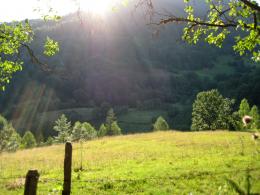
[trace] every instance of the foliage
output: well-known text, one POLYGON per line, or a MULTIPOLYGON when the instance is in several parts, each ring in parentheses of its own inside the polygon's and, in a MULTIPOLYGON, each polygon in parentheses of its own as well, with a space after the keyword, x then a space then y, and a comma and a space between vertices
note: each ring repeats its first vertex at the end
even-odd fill
POLYGON ((242 119, 245 115, 249 115, 250 113, 250 107, 248 102, 247 99, 244 98, 241 102, 239 107, 239 111, 238 112, 241 118, 242 119))
POLYGON ((49 146, 53 144, 54 143, 54 139, 50 136, 49 136, 46 141, 45 144, 45 145, 49 146))
POLYGON ((100 137, 104 137, 103 136, 107 135, 107 131, 106 126, 102 123, 100 126, 98 133, 99 138, 100 137))
MULTIPOLYGON (((34 36, 34 32, 28 20, 26 20, 23 22, 4 23, 0 22, 0 55, 1 53, 0 62, 0 89, 5 91, 5 86, 9 83, 12 78, 14 73, 22 70, 23 66, 23 60, 21 57, 25 50, 27 52, 34 63, 38 63, 42 68, 46 65, 39 61, 39 59, 35 56, 33 51, 30 47, 31 42, 33 41, 34 36)), ((44 48, 44 52, 47 56, 51 56, 57 53, 59 49, 58 43, 48 37, 47 38, 44 48)))
POLYGON ((121 128, 118 126, 117 121, 113 108, 110 108, 107 113, 106 121, 105 125, 106 131, 106 135, 117 135, 121 134, 121 128))
POLYGON ((230 117, 232 113, 232 106, 234 103, 234 101, 227 98, 225 98, 218 92, 219 91, 214 89, 212 90, 198 93, 197 97, 194 103, 193 102, 192 120, 192 124, 191 129, 194 130, 208 130, 225 129, 229 129, 230 125, 230 117))
MULTIPOLYGON (((201 39, 210 44, 216 45, 218 47, 222 47, 224 41, 230 35, 233 37, 234 41, 233 49, 241 55, 249 53, 253 56, 253 60, 260 61, 260 53, 259 49, 260 41, 260 27, 259 23, 260 15, 260 6, 255 1, 247 0, 231 0, 227 2, 224 0, 205 0, 204 13, 205 14, 197 13, 194 4, 189 0, 184 0, 185 4, 185 9, 186 17, 174 15, 176 14, 163 13, 155 14, 156 16, 163 17, 159 23, 159 25, 171 23, 184 23, 186 24, 183 35, 183 39, 189 42, 195 44, 201 39), (234 31, 238 33, 231 33, 234 31)), ((149 8, 153 9, 153 5, 151 0, 140 1, 141 4, 146 3, 149 8)))
POLYGON ((20 148, 22 144, 22 139, 20 135, 16 132, 13 132, 10 138, 9 139, 6 149, 6 151, 13 152, 14 152, 20 148))
POLYGON ((57 133, 58 131, 58 136, 56 137, 55 138, 56 141, 60 143, 65 143, 65 142, 70 140, 71 130, 72 132, 71 127, 71 123, 64 114, 62 114, 59 119, 58 118, 55 122, 55 126, 53 128, 57 133))
POLYGON ((44 47, 44 54, 48 56, 52 56, 59 52, 59 46, 58 42, 57 42, 53 40, 48 37, 47 37, 44 47))
POLYGON ((89 123, 88 122, 80 123, 78 120, 74 125, 73 129, 72 130, 72 140, 74 141, 85 140, 89 140, 95 138, 97 136, 97 132, 93 126, 89 123))
POLYGON ((164 130, 168 130, 169 128, 169 126, 166 120, 161 116, 159 116, 156 120, 156 121, 153 125, 153 130, 155 131, 164 130))
POLYGON ((5 151, 15 151, 19 148, 21 143, 21 139, 19 135, 15 130, 12 125, 13 124, 8 123, 8 122, 4 117, 0 115, 0 152, 5 151))
POLYGON ((115 121, 111 124, 111 128, 109 132, 108 130, 108 135, 121 135, 122 133, 122 131, 117 122, 118 121, 115 121))
POLYGON ((26 131, 23 137, 22 138, 22 147, 25 148, 32 148, 36 146, 37 144, 36 140, 34 136, 31 132, 32 131, 26 131))
POLYGON ((105 126, 107 130, 107 134, 109 135, 113 135, 112 133, 111 126, 112 128, 112 123, 117 120, 116 119, 116 118, 113 108, 110 108, 107 113, 105 126))
POLYGON ((260 117, 259 113, 258 108, 255 104, 251 109, 251 110, 249 114, 253 119, 250 125, 250 127, 252 130, 256 130, 260 128, 260 117))

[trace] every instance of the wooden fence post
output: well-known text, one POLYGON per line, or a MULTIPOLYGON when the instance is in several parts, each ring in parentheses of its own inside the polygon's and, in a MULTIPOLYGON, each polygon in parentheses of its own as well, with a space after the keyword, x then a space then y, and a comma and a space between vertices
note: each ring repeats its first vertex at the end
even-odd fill
POLYGON ((29 170, 26 176, 25 187, 24 191, 24 195, 36 195, 37 193, 37 185, 39 177, 39 174, 37 170, 29 170))
POLYGON ((72 158, 72 144, 69 142, 67 142, 65 146, 65 150, 64 167, 64 179, 62 195, 70 195, 71 189, 71 174, 72 158))

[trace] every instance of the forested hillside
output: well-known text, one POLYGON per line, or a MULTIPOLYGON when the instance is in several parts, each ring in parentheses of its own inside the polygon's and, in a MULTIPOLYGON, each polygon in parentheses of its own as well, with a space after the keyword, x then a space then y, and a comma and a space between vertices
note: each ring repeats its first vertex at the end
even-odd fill
MULTIPOLYGON (((68 15, 58 22, 49 22, 31 21, 36 31, 35 40, 32 45, 36 55, 42 51, 45 37, 49 36, 60 43, 60 52, 56 56, 51 58, 39 57, 42 61, 47 63, 52 70, 49 72, 43 71, 29 60, 29 56, 24 55, 25 63, 24 71, 17 73, 11 83, 0 97, 0 112, 13 122, 14 126, 20 131, 30 130, 34 132, 42 131, 45 135, 51 134, 54 121, 64 112, 71 121, 79 120, 92 122, 97 128, 105 117, 108 109, 113 106, 124 133, 133 132, 137 130, 146 131, 150 130, 152 122, 160 115, 164 116, 169 122, 171 128, 186 130, 190 129, 192 104, 197 93, 203 90, 217 88, 224 96, 236 99, 238 104, 242 98, 247 98, 251 104, 260 105, 260 64, 253 63, 250 58, 242 57, 233 53, 231 45, 233 41, 228 41, 221 49, 201 43, 197 45, 189 45, 181 40, 182 28, 175 25, 159 26, 147 25, 147 21, 140 12, 133 12, 129 9, 122 9, 109 15, 105 18, 79 13, 68 15)), ((172 7, 182 7, 179 1, 172 7)), ((165 1, 165 7, 169 2, 165 1)))

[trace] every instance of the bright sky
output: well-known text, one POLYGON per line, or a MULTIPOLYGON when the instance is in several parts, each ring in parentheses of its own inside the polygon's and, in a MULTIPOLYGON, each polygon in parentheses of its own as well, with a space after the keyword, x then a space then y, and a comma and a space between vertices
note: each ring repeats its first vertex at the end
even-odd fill
MULTIPOLYGON (((7 22, 15 20, 22 20, 27 18, 32 19, 40 18, 41 16, 47 14, 50 7, 54 8, 58 13, 58 15, 64 15, 76 11, 78 7, 75 1, 79 2, 81 9, 86 11, 90 11, 97 14, 103 14, 108 11, 111 11, 114 5, 119 1, 123 2, 129 0, 0 0, 0 22, 6 21, 7 22), (41 12, 32 11, 37 7, 41 7, 41 12)), ((256 1, 260 3, 260 0, 256 0, 256 1)))
POLYGON ((40 18, 42 15, 46 15, 51 7, 56 11, 58 15, 64 15, 69 13, 74 12, 79 8, 85 11, 90 11, 96 14, 103 14, 108 11, 112 11, 112 9, 120 0, 0 0, 0 22, 7 22, 15 20, 22 20, 27 18, 32 19, 40 18), (41 11, 34 11, 35 9, 41 7, 41 11))

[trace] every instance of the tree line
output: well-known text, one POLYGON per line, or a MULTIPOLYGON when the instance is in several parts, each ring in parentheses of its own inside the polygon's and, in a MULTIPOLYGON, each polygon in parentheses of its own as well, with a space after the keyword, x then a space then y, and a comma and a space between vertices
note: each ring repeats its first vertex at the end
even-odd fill
MULTIPOLYGON (((53 137, 49 136, 45 142, 43 135, 37 135, 37 140, 31 131, 26 131, 22 137, 11 124, 2 116, 0 116, 0 152, 5 151, 15 151, 18 149, 34 148, 32 147, 51 145, 55 143, 64 143, 68 141, 76 142, 81 141, 91 140, 99 137, 120 135, 122 134, 122 130, 119 125, 115 114, 113 108, 110 108, 107 113, 105 122, 100 125, 99 129, 97 129, 88 122, 84 122, 76 121, 72 126, 72 122, 63 114, 56 120, 53 129, 57 135, 53 137)), ((218 90, 214 89, 213 90, 207 91, 199 92, 193 104, 192 113, 192 119, 191 131, 215 130, 222 129, 241 131, 258 131, 260 128, 260 117, 257 105, 250 106, 246 98, 241 101, 238 111, 234 109, 235 100, 222 96, 218 90), (241 119, 246 116, 250 117, 252 119, 248 125, 245 125, 241 119)), ((154 123, 152 130, 154 131, 169 130, 170 128, 166 120, 161 116, 159 116, 154 123)))

